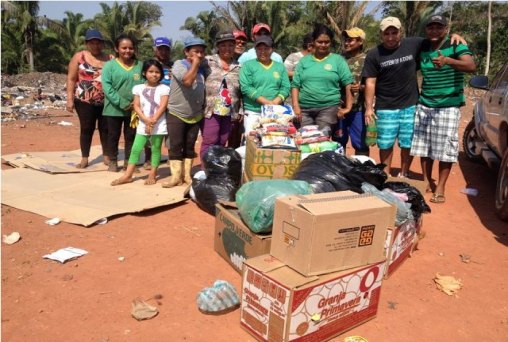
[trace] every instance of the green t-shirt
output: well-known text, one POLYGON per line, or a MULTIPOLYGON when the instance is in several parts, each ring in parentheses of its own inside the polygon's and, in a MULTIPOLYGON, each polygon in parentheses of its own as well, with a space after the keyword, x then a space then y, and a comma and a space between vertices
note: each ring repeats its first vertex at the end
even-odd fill
MULTIPOLYGON (((436 68, 432 62, 433 58, 438 57, 438 52, 431 47, 430 41, 426 39, 423 43, 420 55, 420 66, 423 77, 421 92, 419 102, 425 106, 433 108, 454 107, 459 107, 465 105, 464 88, 464 73, 453 69, 450 65, 446 65, 440 68, 436 68)), ((466 45, 451 45, 449 37, 447 37, 439 50, 443 56, 457 59, 461 56, 467 54, 472 54, 466 45)))
POLYGON ((311 53, 302 58, 296 67, 291 87, 299 89, 299 103, 302 108, 321 108, 338 105, 341 99, 341 89, 343 89, 349 84, 353 83, 353 78, 347 63, 343 57, 333 53, 320 60, 316 59, 311 53))
POLYGON ((104 65, 101 78, 105 97, 103 113, 104 116, 114 116, 118 117, 131 115, 132 109, 126 110, 133 100, 132 90, 135 85, 143 83, 143 79, 141 74, 142 68, 142 62, 136 60, 132 66, 127 68, 116 59, 115 59, 108 62, 104 65))
POLYGON ((269 66, 265 66, 256 59, 245 62, 240 69, 240 85, 244 103, 244 109, 256 112, 261 112, 261 104, 255 101, 258 97, 262 96, 270 100, 274 99, 275 97, 279 96, 284 100, 288 97, 290 89, 290 84, 287 72, 283 63, 273 61, 269 66))

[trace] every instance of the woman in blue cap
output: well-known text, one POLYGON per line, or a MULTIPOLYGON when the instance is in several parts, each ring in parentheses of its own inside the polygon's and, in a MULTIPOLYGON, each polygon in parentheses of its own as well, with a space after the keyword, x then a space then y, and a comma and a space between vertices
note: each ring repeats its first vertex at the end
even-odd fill
POLYGON ((190 185, 192 181, 191 172, 193 160, 196 156, 194 147, 199 131, 199 125, 204 116, 205 98, 205 79, 210 73, 209 68, 204 66, 203 62, 205 55, 206 43, 202 39, 195 37, 190 37, 184 40, 184 51, 186 58, 175 62, 172 69, 172 76, 167 118, 168 132, 170 144, 170 151, 169 158, 171 173, 170 179, 161 186, 168 188, 184 184, 190 185))
POLYGON ((85 38, 86 50, 79 51, 72 58, 68 66, 67 85, 67 101, 66 110, 71 113, 76 110, 80 123, 80 145, 82 157, 80 162, 75 166, 78 168, 86 168, 88 165, 88 160, 93 136, 96 126, 98 126, 100 140, 102 147, 104 161, 105 165, 109 163, 109 158, 105 155, 107 136, 107 126, 102 114, 104 102, 104 94, 101 81, 102 68, 106 62, 114 57, 104 53, 104 40, 100 32, 93 29, 86 30, 85 38))

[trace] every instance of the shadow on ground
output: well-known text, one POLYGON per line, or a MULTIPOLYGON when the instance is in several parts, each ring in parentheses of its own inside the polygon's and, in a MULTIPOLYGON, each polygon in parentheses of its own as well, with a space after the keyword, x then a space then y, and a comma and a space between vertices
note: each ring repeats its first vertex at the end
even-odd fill
POLYGON ((466 183, 466 187, 478 189, 478 196, 467 196, 470 202, 472 207, 475 211, 484 226, 494 234, 497 241, 508 246, 508 223, 499 219, 495 212, 495 190, 497 178, 497 170, 489 169, 486 164, 472 162, 467 159, 463 151, 459 153, 458 164, 463 174, 466 183))

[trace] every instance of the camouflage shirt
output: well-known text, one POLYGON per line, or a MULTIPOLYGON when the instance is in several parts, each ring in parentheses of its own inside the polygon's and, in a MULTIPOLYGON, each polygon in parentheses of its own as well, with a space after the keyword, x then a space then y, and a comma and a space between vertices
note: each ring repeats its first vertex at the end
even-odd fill
MULTIPOLYGON (((345 56, 346 60, 354 79, 355 83, 359 82, 363 85, 366 83, 361 79, 361 75, 366 55, 367 54, 361 53, 354 57, 350 57, 349 59, 345 56)), ((354 95, 352 111, 357 112, 361 111, 362 113, 364 110, 364 92, 362 91, 354 95)))

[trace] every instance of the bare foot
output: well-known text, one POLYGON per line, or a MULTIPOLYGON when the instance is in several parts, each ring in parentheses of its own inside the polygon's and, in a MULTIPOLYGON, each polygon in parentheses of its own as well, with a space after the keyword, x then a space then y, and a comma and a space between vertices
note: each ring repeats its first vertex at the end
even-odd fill
POLYGON ((147 179, 145 180, 144 184, 147 185, 152 185, 156 183, 157 169, 158 168, 152 168, 152 169, 149 174, 147 179))
POLYGON ((156 179, 150 175, 149 176, 146 180, 145 179, 144 185, 151 185, 156 184, 156 179))
POLYGON ((80 162, 81 163, 78 163, 75 167, 79 169, 83 169, 87 167, 88 165, 88 158, 84 157, 83 156, 80 162))
POLYGON ((111 181, 111 186, 115 186, 129 183, 133 182, 133 179, 124 175, 118 179, 117 179, 112 182, 111 181))

